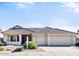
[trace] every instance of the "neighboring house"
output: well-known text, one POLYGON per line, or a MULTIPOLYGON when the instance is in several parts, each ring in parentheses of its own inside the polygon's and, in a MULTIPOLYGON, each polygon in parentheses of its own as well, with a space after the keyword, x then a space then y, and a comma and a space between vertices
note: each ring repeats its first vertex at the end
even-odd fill
POLYGON ((4 34, 0 33, 0 40, 3 40, 3 35, 4 34))
POLYGON ((49 46, 62 45, 75 45, 76 41, 76 37, 74 37, 78 34, 73 32, 72 32, 59 29, 47 27, 43 28, 24 28, 18 25, 15 26, 3 32, 4 34, 4 41, 9 45, 20 45, 24 44, 27 39, 29 38, 29 40, 32 40, 32 38, 35 38, 35 42, 39 45, 44 46, 42 45, 49 46))
POLYGON ((0 31, 0 40, 3 40, 3 34, 1 28, 0 31))

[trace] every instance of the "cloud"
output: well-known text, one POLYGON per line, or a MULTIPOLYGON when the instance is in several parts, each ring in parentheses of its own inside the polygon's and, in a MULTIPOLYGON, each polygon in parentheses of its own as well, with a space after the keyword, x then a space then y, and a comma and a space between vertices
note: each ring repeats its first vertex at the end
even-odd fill
POLYGON ((26 8, 27 5, 33 5, 35 3, 33 2, 19 2, 15 4, 20 8, 26 8))
POLYGON ((76 2, 65 2, 64 4, 63 2, 63 7, 66 7, 70 10, 74 12, 79 14, 79 4, 76 2))
POLYGON ((56 28, 57 28, 70 31, 74 32, 78 32, 77 31, 79 28, 79 26, 75 26, 65 19, 63 18, 57 18, 53 21, 53 25, 50 26, 56 28))
POLYGON ((36 28, 45 27, 41 24, 35 23, 30 23, 32 24, 27 24, 26 28, 27 27, 31 27, 36 28))
POLYGON ((67 22, 68 21, 63 18, 55 18, 54 23, 55 27, 56 26, 60 24, 60 26, 65 25, 66 26, 70 24, 67 22))

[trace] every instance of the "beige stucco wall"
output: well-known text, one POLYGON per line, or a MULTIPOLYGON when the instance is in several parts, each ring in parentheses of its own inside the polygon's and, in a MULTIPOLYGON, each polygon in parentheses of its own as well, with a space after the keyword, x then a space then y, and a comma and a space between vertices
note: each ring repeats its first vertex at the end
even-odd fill
POLYGON ((36 41, 38 45, 47 45, 46 42, 46 38, 45 34, 36 34, 34 35, 36 40, 36 41))

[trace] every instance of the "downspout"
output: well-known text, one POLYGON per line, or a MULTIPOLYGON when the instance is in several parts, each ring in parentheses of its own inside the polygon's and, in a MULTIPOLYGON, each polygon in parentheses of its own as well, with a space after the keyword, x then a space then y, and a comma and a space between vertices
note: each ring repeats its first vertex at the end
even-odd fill
POLYGON ((48 45, 48 35, 49 34, 45 33, 46 45, 48 45))

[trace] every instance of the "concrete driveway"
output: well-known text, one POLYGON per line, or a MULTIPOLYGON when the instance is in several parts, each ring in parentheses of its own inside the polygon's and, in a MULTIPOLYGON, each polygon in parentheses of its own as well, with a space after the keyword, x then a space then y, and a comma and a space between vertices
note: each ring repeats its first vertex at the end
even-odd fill
POLYGON ((38 49, 28 50, 24 50, 21 52, 17 52, 13 53, 9 52, 0 53, 0 56, 79 56, 79 48, 77 47, 72 46, 70 47, 39 47, 38 49))
POLYGON ((50 55, 59 56, 79 56, 79 47, 76 47, 73 46, 69 47, 39 47, 42 49, 48 54, 49 52, 50 55))

